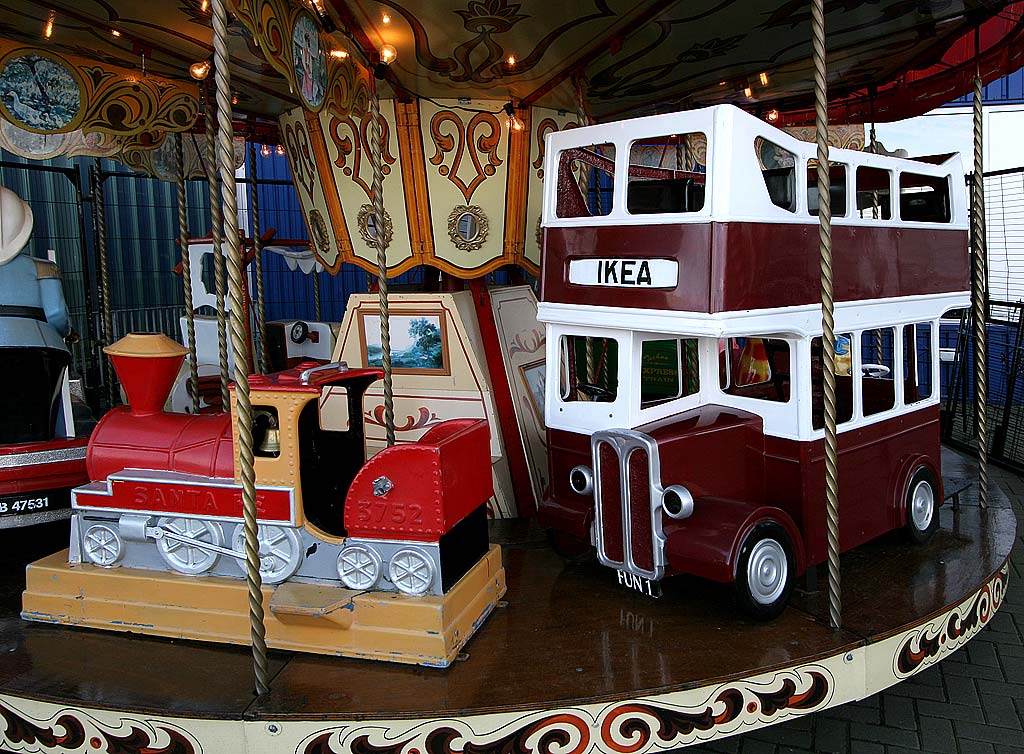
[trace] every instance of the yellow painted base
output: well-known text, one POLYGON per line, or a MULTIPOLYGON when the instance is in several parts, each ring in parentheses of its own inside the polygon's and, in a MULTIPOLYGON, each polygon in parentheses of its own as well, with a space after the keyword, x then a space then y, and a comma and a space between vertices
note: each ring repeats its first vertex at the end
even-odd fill
MULTIPOLYGON (((436 666, 449 665, 506 591, 500 547, 495 545, 445 596, 412 597, 391 592, 353 593, 338 587, 334 601, 310 589, 311 609, 297 609, 296 601, 303 593, 292 585, 263 587, 267 644, 272 648, 436 666), (277 589, 289 590, 274 601, 277 589)), ((242 579, 188 576, 170 572, 67 563, 67 550, 42 559, 28 566, 22 616, 27 620, 179 638, 248 645, 250 635, 246 584, 242 579)))

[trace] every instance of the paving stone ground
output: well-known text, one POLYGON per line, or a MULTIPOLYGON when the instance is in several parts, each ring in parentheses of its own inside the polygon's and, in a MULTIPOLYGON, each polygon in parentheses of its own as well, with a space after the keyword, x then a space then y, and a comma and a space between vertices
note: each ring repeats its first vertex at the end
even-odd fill
MULTIPOLYGON (((1011 571, 1007 598, 990 623, 968 644, 933 667, 881 693, 860 701, 742 735, 683 750, 689 754, 806 754, 817 751, 838 754, 904 754, 908 752, 928 752, 932 754, 1024 754, 1024 585, 1020 576, 1024 568, 1024 547, 1020 546, 1022 526, 1018 525, 1018 540, 1011 558, 1011 571)), ((1019 522, 1024 522, 1024 478, 1002 469, 992 468, 989 475, 1010 497, 1019 522)))

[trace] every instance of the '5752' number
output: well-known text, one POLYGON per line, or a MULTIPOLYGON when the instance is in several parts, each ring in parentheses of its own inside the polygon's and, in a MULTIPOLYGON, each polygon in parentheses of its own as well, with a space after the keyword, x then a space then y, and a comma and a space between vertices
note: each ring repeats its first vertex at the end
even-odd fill
POLYGON ((422 523, 422 513, 421 506, 417 504, 410 504, 375 502, 368 502, 360 505, 356 511, 356 522, 367 524, 417 525, 422 523))

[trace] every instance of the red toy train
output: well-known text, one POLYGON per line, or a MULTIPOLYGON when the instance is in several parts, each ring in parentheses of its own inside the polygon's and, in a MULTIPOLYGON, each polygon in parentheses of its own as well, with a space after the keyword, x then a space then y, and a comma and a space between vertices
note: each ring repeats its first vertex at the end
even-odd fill
MULTIPOLYGON (((488 552, 485 503, 492 494, 487 423, 480 420, 450 420, 431 428, 418 443, 388 448, 364 463, 362 393, 382 375, 379 369, 349 369, 343 364, 307 364, 271 375, 251 377, 261 574, 265 584, 289 581, 343 584, 352 590, 395 590, 408 595, 443 595, 488 552)), ((86 458, 91 482, 74 491, 70 560, 109 567, 118 566, 240 577, 245 569, 240 476, 234 392, 231 415, 167 414, 161 409, 184 355, 183 347, 160 335, 130 335, 108 348, 131 405, 110 411, 94 429, 86 458)))

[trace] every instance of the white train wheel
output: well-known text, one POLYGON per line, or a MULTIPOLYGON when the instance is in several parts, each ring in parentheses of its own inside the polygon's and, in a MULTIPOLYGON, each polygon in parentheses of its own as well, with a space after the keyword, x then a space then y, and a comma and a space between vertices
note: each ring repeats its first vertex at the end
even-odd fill
POLYGON ((434 569, 432 561, 427 555, 417 548, 406 548, 398 551, 391 559, 388 568, 389 579, 401 593, 413 596, 418 596, 427 592, 433 584, 434 576, 434 569))
POLYGON ((157 548, 161 557, 169 567, 178 572, 189 575, 200 574, 212 569, 220 554, 201 546, 205 543, 219 548, 223 542, 222 531, 216 523, 199 519, 163 517, 158 520, 158 527, 179 536, 195 540, 195 544, 181 541, 165 536, 157 540, 157 548))
POLYGON ((87 558, 94 564, 106 567, 115 565, 120 559, 123 553, 123 544, 120 536, 113 528, 100 524, 94 524, 87 529, 82 542, 84 552, 87 558))
MULTIPOLYGON (((274 525, 258 525, 258 536, 260 571, 262 582, 266 584, 278 584, 290 578, 298 569, 302 561, 303 554, 301 541, 295 529, 274 525)), ((232 547, 237 552, 245 554, 245 539, 244 524, 237 524, 232 537, 232 547)), ((235 561, 244 574, 247 567, 245 557, 235 561)))
POLYGON ((372 589, 378 582, 381 574, 382 564, 380 556, 373 550, 363 544, 352 544, 344 547, 338 557, 338 570, 341 581, 350 589, 362 591, 372 589))

